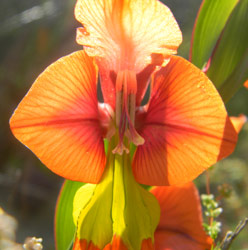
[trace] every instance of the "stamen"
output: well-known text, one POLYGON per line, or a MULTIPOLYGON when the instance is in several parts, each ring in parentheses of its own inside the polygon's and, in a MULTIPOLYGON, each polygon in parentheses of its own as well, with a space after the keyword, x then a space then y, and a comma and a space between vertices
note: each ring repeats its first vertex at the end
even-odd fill
POLYGON ((116 80, 116 126, 118 130, 118 143, 116 147, 112 152, 115 153, 122 154, 124 151, 129 152, 128 148, 129 146, 124 145, 124 138, 126 137, 129 143, 133 143, 136 145, 140 145, 144 143, 144 139, 138 134, 134 126, 135 118, 136 100, 137 84, 136 75, 134 71, 125 70, 118 72, 116 80))

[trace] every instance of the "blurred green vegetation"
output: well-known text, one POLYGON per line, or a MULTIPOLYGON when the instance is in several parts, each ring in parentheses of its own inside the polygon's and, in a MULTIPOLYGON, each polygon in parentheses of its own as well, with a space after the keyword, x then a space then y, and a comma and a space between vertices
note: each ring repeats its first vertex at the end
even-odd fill
MULTIPOLYGON (((9 128, 8 121, 13 111, 39 74, 50 64, 62 56, 82 48, 75 43, 76 28, 81 25, 74 19, 73 11, 76 0, 1 0, 0 7, 0 130, 0 205, 9 213, 15 216, 20 224, 17 235, 17 241, 22 243, 27 236, 43 237, 45 250, 54 249, 53 232, 53 218, 56 199, 63 180, 46 169, 33 154, 13 137, 9 128)), ((240 134, 236 151, 232 156, 218 164, 209 171, 211 183, 211 191, 218 197, 218 186, 224 183, 231 185, 232 192, 231 197, 220 201, 224 211, 220 218, 223 224, 222 237, 227 230, 232 230, 241 218, 248 215, 248 183, 246 179, 248 175, 248 155, 247 151, 248 139, 248 126, 246 125, 240 134)), ((164 2, 170 7, 181 27, 184 37, 183 43, 179 50, 179 54, 188 58, 192 28, 201 0, 169 0, 164 2)), ((228 102, 227 109, 231 115, 237 115, 241 113, 248 115, 248 91, 243 88, 228 102)), ((232 249, 248 249, 248 229, 245 229, 234 243, 232 249)), ((205 173, 196 180, 201 193, 205 193, 205 173)))

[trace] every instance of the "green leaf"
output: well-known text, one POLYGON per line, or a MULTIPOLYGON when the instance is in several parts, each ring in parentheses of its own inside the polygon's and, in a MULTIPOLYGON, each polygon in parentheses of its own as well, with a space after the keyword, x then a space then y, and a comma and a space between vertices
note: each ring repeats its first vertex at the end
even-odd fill
POLYGON ((237 66, 235 70, 233 72, 228 78, 221 86, 219 89, 219 91, 225 103, 229 101, 232 96, 237 92, 239 88, 243 86, 244 82, 248 79, 248 47, 245 53, 244 52, 243 58, 237 66))
POLYGON ((245 81, 248 77, 248 34, 248 0, 242 0, 237 4, 228 21, 224 29, 217 46, 211 59, 210 69, 207 72, 208 77, 210 78, 217 88, 225 101, 228 101, 237 90, 243 85, 245 81))
POLYGON ((238 2, 238 0, 207 0, 203 1, 196 20, 192 37, 192 42, 190 56, 191 61, 198 67, 202 69, 207 62, 210 57, 218 39, 232 11, 238 2))
POLYGON ((74 240, 76 228, 73 222, 72 212, 73 210, 73 202, 74 196, 76 192, 84 183, 79 182, 75 182, 68 180, 66 180, 63 185, 60 192, 57 202, 55 216, 55 235, 56 249, 59 250, 70 250, 74 240))

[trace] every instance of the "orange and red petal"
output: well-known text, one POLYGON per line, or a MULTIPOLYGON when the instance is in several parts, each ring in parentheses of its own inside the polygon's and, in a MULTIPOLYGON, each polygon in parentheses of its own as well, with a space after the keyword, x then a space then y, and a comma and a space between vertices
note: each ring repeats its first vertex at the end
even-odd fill
POLYGON ((244 84, 244 87, 248 88, 248 80, 246 80, 244 84))
MULTIPOLYGON (((185 238, 190 239, 193 245, 195 244, 199 244, 203 246, 208 246, 208 250, 213 242, 210 237, 206 235, 202 225, 203 222, 202 217, 202 213, 200 200, 198 192, 193 183, 190 182, 186 184, 178 186, 174 186, 156 187, 151 190, 151 193, 153 193, 157 199, 160 205, 161 214, 160 217, 160 221, 155 234, 155 247, 159 243, 157 238, 156 240, 156 234, 163 234, 166 238, 163 242, 159 242, 165 246, 166 242, 170 245, 166 239, 175 238, 176 237, 184 239, 185 238)), ((175 244, 180 242, 176 241, 175 244)))
POLYGON ((184 59, 179 57, 173 56, 167 66, 163 68, 155 75, 151 97, 147 112, 142 117, 142 122, 137 116, 137 132, 145 139, 145 143, 137 148, 133 161, 133 171, 137 181, 144 184, 153 185, 162 185, 181 184, 191 181, 206 169, 221 159, 227 156, 233 152, 237 139, 237 134, 228 116, 221 98, 213 85, 203 72, 184 59))
POLYGON ((155 234, 155 250, 183 250, 181 249, 190 250, 209 250, 211 249, 211 245, 206 244, 202 244, 196 241, 195 241, 189 237, 180 233, 171 231, 165 231, 157 231, 155 234))
POLYGON ((247 117, 243 114, 241 114, 237 117, 233 117, 235 116, 230 117, 230 119, 237 133, 239 133, 244 125, 247 121, 247 117))
POLYGON ((103 250, 128 250, 128 249, 122 240, 119 236, 114 236, 112 242, 106 245, 103 250))
MULTIPOLYGON (((76 238, 73 246, 73 250, 101 250, 100 248, 95 245, 91 242, 89 243, 84 239, 80 239, 76 238)), ((128 250, 128 249, 123 242, 119 236, 114 236, 112 242, 106 245, 103 249, 104 250, 128 250)), ((146 248, 143 249, 142 247, 142 250, 150 250, 146 248)))
MULTIPOLYGON (((128 250, 128 249, 122 240, 119 236, 114 236, 111 244, 110 242, 103 250, 128 250)), ((149 238, 150 239, 145 239, 142 241, 141 250, 154 250, 154 246, 151 239, 149 238)))
POLYGON ((154 243, 153 243, 151 238, 147 238, 149 239, 145 239, 142 241, 141 250, 155 250, 153 249, 157 250, 156 249, 154 245, 154 243))
MULTIPOLYGON (((101 77, 101 85, 105 102, 110 104, 113 108, 113 99, 108 97, 115 95, 111 74, 116 74, 121 70, 132 70, 136 73, 141 72, 148 64, 155 63, 151 55, 162 55, 162 61, 165 65, 169 60, 169 56, 176 53, 178 47, 182 41, 182 35, 178 25, 173 15, 169 9, 159 1, 155 0, 149 0, 145 1, 141 0, 78 0, 75 9, 75 16, 78 21, 83 24, 83 28, 77 29, 77 42, 83 46, 88 55, 96 57, 101 77)), ((157 64, 161 65, 161 59, 157 64)))
POLYGON ((84 51, 79 51, 62 58, 50 66, 41 74, 18 106, 10 120, 10 126, 13 133, 19 140, 38 156, 41 161, 51 170, 57 174, 69 179, 77 181, 97 183, 100 179, 104 168, 106 159, 102 136, 103 132, 100 125, 98 107, 96 88, 96 81, 97 73, 92 59, 86 55, 84 51))
POLYGON ((155 53, 164 55, 166 57, 171 54, 175 54, 178 47, 182 40, 182 34, 174 17, 169 8, 158 1, 154 0, 142 1, 144 0, 102 0, 98 1, 94 0, 78 0, 76 5, 75 12, 76 19, 83 24, 84 28, 79 29, 77 40, 80 44, 84 45, 87 53, 92 56, 104 57, 110 64, 109 68, 113 69, 117 72, 121 69, 125 69, 134 70, 138 72, 151 62, 151 54, 155 53))
POLYGON ((73 246, 73 250, 102 250, 96 246, 91 242, 89 244, 84 238, 83 240, 81 239, 76 238, 73 246))

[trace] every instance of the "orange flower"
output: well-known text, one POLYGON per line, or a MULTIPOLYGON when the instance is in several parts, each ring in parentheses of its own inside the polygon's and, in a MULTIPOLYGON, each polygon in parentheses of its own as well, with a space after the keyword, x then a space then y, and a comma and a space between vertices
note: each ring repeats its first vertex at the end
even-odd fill
POLYGON ((77 40, 84 45, 85 51, 76 52, 59 60, 47 68, 38 78, 20 104, 11 119, 10 124, 13 134, 33 151, 47 167, 59 175, 72 180, 93 183, 99 183, 106 163, 103 140, 112 138, 116 142, 111 152, 121 154, 125 151, 129 152, 131 142, 138 147, 132 161, 133 172, 138 182, 150 185, 168 185, 188 182, 217 161, 229 155, 233 150, 237 139, 237 135, 228 117, 222 100, 211 82, 199 69, 180 57, 172 56, 181 42, 181 33, 171 11, 157 0, 121 0, 90 0, 78 0, 75 11, 76 18, 83 23, 84 27, 79 29, 77 40), (96 88, 98 69, 101 77, 101 85, 105 104, 98 104, 96 88), (146 106, 140 106, 151 76, 153 77, 150 100, 146 106))
POLYGON ((184 249, 191 250, 203 250, 210 249, 213 243, 211 238, 207 236, 203 228, 202 223, 203 223, 202 218, 201 206, 198 192, 193 183, 189 183, 181 186, 165 187, 157 187, 152 189, 151 191, 156 197, 160 203, 161 213, 160 222, 155 233, 155 250, 180 250, 184 249))

